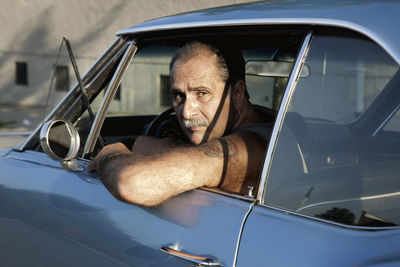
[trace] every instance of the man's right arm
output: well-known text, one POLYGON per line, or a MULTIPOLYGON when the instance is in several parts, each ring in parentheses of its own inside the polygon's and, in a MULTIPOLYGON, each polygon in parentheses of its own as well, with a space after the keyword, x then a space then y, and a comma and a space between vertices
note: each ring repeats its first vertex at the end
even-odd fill
MULTIPOLYGON (((197 146, 186 145, 181 146, 162 139, 158 139, 147 137, 142 142, 138 142, 132 154, 125 153, 111 158, 99 166, 97 170, 103 182, 115 197, 124 201, 145 206, 154 206, 173 196, 202 186, 213 187, 220 185, 223 189, 234 192, 246 193, 247 183, 254 184, 252 180, 257 179, 265 150, 265 142, 257 135, 253 133, 240 133, 213 140, 197 146), (153 151, 160 151, 154 155, 153 151)), ((101 157, 108 157, 101 152, 98 162, 102 162, 101 157)))

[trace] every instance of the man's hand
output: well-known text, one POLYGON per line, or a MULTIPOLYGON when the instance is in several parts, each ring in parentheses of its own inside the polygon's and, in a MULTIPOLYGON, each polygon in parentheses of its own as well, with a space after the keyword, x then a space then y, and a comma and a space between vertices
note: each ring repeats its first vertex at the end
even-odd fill
POLYGON ((132 154, 132 153, 124 144, 120 143, 116 143, 105 146, 102 150, 101 150, 93 160, 89 163, 88 168, 89 171, 95 171, 99 172, 99 169, 102 163, 103 162, 107 159, 112 157, 116 157, 120 155, 127 154, 132 154))

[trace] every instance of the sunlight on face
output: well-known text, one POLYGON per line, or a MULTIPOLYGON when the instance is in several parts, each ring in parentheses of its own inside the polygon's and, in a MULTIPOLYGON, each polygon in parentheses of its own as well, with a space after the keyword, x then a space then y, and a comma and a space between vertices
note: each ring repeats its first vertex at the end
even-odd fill
POLYGON ((228 121, 230 96, 228 95, 221 101, 226 83, 219 77, 216 65, 216 56, 207 51, 201 51, 187 61, 176 61, 171 72, 172 78, 172 83, 171 90, 173 106, 177 115, 180 124, 183 130, 193 144, 198 144, 212 139, 221 137, 225 131, 228 121), (220 105, 223 105, 220 113, 214 124, 213 120, 220 105), (209 127, 212 123, 214 126, 209 127))

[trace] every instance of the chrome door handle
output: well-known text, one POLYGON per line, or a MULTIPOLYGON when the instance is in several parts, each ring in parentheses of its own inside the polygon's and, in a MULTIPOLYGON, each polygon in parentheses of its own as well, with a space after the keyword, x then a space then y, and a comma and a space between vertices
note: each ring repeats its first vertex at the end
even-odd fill
POLYGON ((215 261, 214 259, 208 258, 201 256, 193 255, 177 250, 171 248, 166 246, 165 246, 160 249, 160 250, 172 256, 173 256, 189 261, 194 263, 196 267, 199 266, 221 266, 220 263, 215 261))

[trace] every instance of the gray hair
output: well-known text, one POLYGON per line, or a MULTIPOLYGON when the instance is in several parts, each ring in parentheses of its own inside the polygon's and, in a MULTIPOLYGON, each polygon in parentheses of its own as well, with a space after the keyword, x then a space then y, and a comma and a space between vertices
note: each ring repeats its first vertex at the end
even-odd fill
MULTIPOLYGON (((199 50, 208 51, 212 54, 216 55, 216 62, 219 72, 219 74, 222 80, 231 84, 232 85, 236 84, 237 82, 241 80, 245 81, 245 62, 241 53, 240 50, 231 49, 223 48, 225 49, 220 49, 215 46, 198 41, 193 41, 186 44, 178 50, 171 60, 170 65, 170 72, 171 74, 174 65, 178 60, 187 61, 198 53, 199 50)), ((247 89, 246 92, 247 95, 247 89)))

